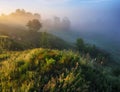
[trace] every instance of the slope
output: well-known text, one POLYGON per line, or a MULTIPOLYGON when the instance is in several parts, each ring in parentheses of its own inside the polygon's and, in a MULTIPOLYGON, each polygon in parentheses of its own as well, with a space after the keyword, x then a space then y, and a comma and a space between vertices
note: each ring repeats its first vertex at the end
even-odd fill
POLYGON ((39 49, 28 50, 24 51, 16 52, 8 52, 1 54, 0 55, 0 70, 1 68, 0 75, 1 75, 0 80, 0 90, 1 92, 5 91, 4 92, 8 91, 8 92, 12 91, 19 92, 34 92, 32 91, 41 92, 71 92, 69 91, 82 92, 119 92, 120 88, 119 86, 120 84, 120 70, 114 71, 112 71, 110 67, 105 67, 94 62, 91 58, 86 56, 82 56, 77 53, 70 51, 63 51, 39 48, 39 49))

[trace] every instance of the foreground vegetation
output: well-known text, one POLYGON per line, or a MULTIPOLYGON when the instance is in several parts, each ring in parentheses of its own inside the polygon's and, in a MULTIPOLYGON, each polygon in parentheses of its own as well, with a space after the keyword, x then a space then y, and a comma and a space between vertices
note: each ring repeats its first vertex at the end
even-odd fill
POLYGON ((110 67, 106 67, 94 62, 94 60, 87 56, 83 56, 77 53, 75 53, 71 51, 63 51, 46 49, 38 48, 40 49, 36 49, 23 51, 16 52, 18 51, 4 52, 0 55, 0 92, 32 92, 34 91, 39 92, 43 91, 44 92, 74 92, 72 91, 79 92, 119 92, 120 90, 120 86, 119 88, 120 82, 120 70, 115 70, 113 71, 110 67))

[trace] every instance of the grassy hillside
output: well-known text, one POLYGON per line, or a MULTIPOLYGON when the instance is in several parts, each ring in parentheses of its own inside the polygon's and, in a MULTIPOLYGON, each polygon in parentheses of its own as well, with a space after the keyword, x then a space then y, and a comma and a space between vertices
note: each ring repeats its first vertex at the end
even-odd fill
MULTIPOLYGON (((46 31, 40 32, 31 32, 23 27, 19 26, 8 26, 4 24, 0 24, 0 35, 0 39, 1 41, 4 41, 2 40, 1 39, 3 39, 3 37, 1 37, 2 36, 6 36, 8 37, 8 41, 11 40, 11 43, 12 45, 10 49, 13 50, 23 50, 33 48, 37 48, 41 47, 55 49, 68 49, 73 47, 72 45, 60 38, 56 36, 45 32, 46 31)), ((5 43, 6 45, 6 42, 3 42, 2 43, 5 43)), ((0 42, 0 46, 1 44, 0 42)))
POLYGON ((11 51, 0 54, 0 92, 51 92, 119 92, 120 90, 120 86, 119 88, 120 82, 120 70, 113 70, 109 67, 106 67, 99 64, 95 63, 93 59, 91 59, 88 55, 84 56, 80 55, 77 53, 70 51, 63 51, 38 48, 40 49, 36 49, 23 51, 16 52, 18 51, 11 51))

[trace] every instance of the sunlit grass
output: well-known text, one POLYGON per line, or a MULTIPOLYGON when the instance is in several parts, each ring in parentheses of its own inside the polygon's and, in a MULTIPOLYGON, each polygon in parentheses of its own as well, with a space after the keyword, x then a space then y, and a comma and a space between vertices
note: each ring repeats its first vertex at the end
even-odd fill
POLYGON ((54 92, 61 92, 59 91, 66 92, 74 91, 79 92, 86 92, 99 90, 107 92, 108 92, 112 91, 116 86, 116 92, 118 92, 119 88, 118 85, 120 81, 117 77, 113 76, 110 71, 106 71, 107 67, 105 68, 100 67, 100 64, 98 67, 95 62, 89 58, 86 58, 89 56, 81 56, 77 53, 70 51, 63 50, 65 51, 63 51, 46 49, 39 48, 39 49, 28 50, 24 51, 13 51, 1 54, 0 57, 1 61, 0 62, 0 91, 3 92, 8 92, 12 91, 19 92, 31 92, 35 91, 54 92), (119 81, 115 85, 116 82, 114 81, 119 81))

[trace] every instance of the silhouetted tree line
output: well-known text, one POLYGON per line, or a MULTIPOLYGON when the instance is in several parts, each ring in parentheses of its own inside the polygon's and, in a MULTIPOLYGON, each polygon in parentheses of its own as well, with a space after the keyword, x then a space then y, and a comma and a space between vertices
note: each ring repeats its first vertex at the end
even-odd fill
POLYGON ((36 19, 40 20, 41 19, 41 15, 38 13, 34 13, 28 12, 23 9, 17 9, 16 11, 11 13, 7 15, 3 14, 0 16, 0 21, 1 19, 3 23, 7 24, 11 25, 12 24, 17 25, 18 23, 20 27, 21 25, 24 26, 27 22, 28 21, 34 19, 36 19), (6 23, 6 21, 7 21, 7 22, 6 23), (10 23, 11 24, 9 24, 9 23, 10 23))
POLYGON ((55 16, 55 17, 52 18, 54 19, 46 19, 42 21, 43 25, 43 29, 47 30, 51 30, 62 31, 69 31, 71 28, 71 22, 68 17, 64 17, 62 20, 60 17, 55 16))
POLYGON ((42 19, 40 14, 38 13, 34 13, 28 12, 23 9, 16 9, 16 11, 9 14, 10 15, 1 14, 0 19, 1 20, 5 23, 9 24, 10 21, 10 25, 12 23, 16 25, 17 24, 24 26, 27 22, 27 21, 35 19, 41 20, 41 22, 43 26, 42 28, 45 30, 52 31, 50 30, 63 31, 69 31, 71 28, 71 22, 68 17, 61 18, 57 16, 55 16, 51 19, 42 19), (7 22, 3 21, 6 20, 7 20, 7 22))
POLYGON ((39 19, 41 17, 40 14, 36 13, 32 14, 31 12, 27 12, 23 9, 15 9, 17 10, 9 15, 12 16, 17 16, 24 17, 22 16, 26 17, 24 16, 31 17, 29 16, 33 17, 33 15, 35 19, 35 17, 39 19))
POLYGON ((28 22, 26 26, 29 28, 29 31, 36 32, 42 27, 42 24, 38 21, 40 20, 35 19, 28 21, 28 22))

